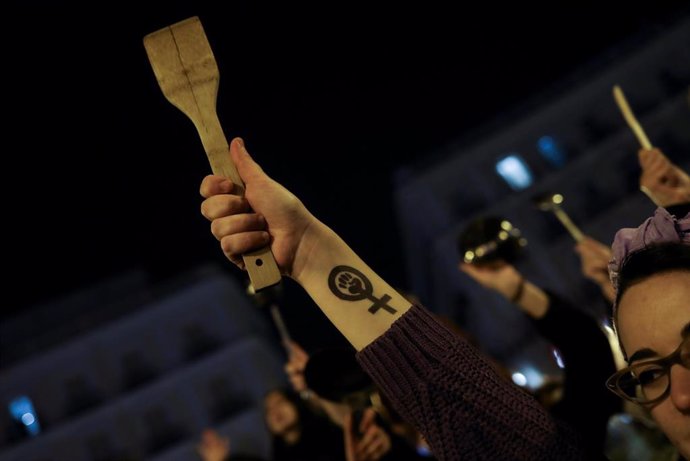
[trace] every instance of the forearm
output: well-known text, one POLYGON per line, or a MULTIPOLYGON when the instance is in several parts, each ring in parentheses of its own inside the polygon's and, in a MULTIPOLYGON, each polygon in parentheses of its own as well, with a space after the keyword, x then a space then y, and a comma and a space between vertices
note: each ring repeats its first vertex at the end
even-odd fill
POLYGON ((495 268, 486 268, 465 263, 459 267, 462 271, 468 274, 483 286, 498 293, 511 303, 516 305, 527 314, 536 319, 545 315, 549 305, 547 297, 543 290, 526 279, 510 264, 503 264, 495 268))
MULTIPOLYGON (((426 435, 439 459, 457 459, 456 455, 471 456, 485 453, 511 459, 578 459, 577 450, 569 436, 564 434, 539 403, 524 392, 498 375, 479 353, 443 326, 429 313, 419 307, 413 312, 409 302, 376 274, 328 226, 316 221, 310 227, 296 256, 299 266, 292 276, 309 294, 333 323, 360 352, 360 362, 376 383, 395 403, 396 409, 426 435), (349 291, 355 278, 362 283, 363 290, 349 291)), ((531 295, 529 288, 525 293, 529 299, 531 295)))
POLYGON ((521 277, 515 288, 493 288, 510 302, 516 305, 526 314, 535 319, 539 319, 545 315, 549 308, 549 299, 546 293, 539 287, 527 280, 521 277))
POLYGON ((493 368, 479 352, 444 326, 430 313, 421 307, 414 307, 380 338, 358 354, 359 361, 402 417, 421 431, 429 442, 435 456, 440 460, 473 459, 555 460, 580 459, 581 455, 574 434, 551 418, 542 405, 524 391, 497 374, 493 368))
POLYGON ((393 322, 403 315, 410 307, 410 303, 372 270, 336 233, 322 223, 315 220, 311 225, 303 244, 299 248, 295 259, 304 262, 292 276, 307 292, 333 324, 357 350, 361 350, 388 330, 393 322))
POLYGON ((522 294, 515 302, 521 310, 533 318, 538 319, 545 315, 549 307, 549 299, 545 292, 542 289, 528 281, 525 281, 525 283, 522 294))

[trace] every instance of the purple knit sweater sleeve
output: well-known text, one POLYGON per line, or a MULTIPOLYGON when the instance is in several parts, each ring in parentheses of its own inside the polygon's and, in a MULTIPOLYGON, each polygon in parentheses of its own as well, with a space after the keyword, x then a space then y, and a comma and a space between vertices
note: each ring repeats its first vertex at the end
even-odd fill
POLYGON ((450 461, 465 460, 579 460, 584 458, 572 432, 556 423, 539 403, 523 390, 499 376, 477 350, 442 324, 423 307, 413 306, 406 314, 396 321, 388 331, 358 353, 358 360, 400 414, 425 436, 437 459, 450 461))

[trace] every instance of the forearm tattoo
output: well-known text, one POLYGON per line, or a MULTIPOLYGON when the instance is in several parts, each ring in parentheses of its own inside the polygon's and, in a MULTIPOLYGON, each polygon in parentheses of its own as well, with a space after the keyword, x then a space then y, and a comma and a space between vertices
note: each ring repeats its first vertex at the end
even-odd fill
POLYGON ((387 304, 391 299, 390 295, 385 294, 380 298, 374 297, 372 283, 365 275, 356 269, 349 266, 340 265, 333 268, 329 275, 328 282, 329 287, 333 294, 339 298, 348 301, 357 301, 366 299, 374 303, 367 309, 371 314, 375 314, 380 308, 391 314, 397 313, 397 310, 387 304))

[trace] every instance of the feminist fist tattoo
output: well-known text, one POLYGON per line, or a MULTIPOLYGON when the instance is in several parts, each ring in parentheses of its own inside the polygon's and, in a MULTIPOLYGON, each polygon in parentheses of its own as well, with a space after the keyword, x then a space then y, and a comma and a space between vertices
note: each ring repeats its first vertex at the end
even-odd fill
POLYGON ((339 298, 348 301, 357 301, 367 299, 373 303, 368 309, 370 313, 375 314, 380 308, 391 314, 398 312, 386 303, 392 299, 389 295, 385 294, 379 299, 373 295, 373 288, 369 279, 358 270, 348 266, 336 266, 330 273, 328 280, 330 290, 339 298))
POLYGON ((343 272, 338 275, 338 287, 346 290, 353 295, 357 295, 364 292, 364 287, 361 280, 359 278, 355 278, 351 273, 343 272))

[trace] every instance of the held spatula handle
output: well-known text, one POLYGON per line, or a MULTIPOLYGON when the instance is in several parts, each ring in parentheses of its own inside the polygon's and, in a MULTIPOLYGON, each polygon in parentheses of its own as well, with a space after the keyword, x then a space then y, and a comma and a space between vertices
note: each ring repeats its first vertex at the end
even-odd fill
MULTIPOLYGON (((229 155, 229 146, 216 112, 216 103, 219 80, 219 71, 208 40, 198 17, 192 17, 144 36, 144 45, 153 70, 164 96, 175 106, 191 119, 197 129, 214 174, 221 175, 232 180, 240 194, 244 194, 244 185, 229 155)), ((280 283, 281 275, 270 248, 266 247, 243 255, 244 263, 255 291, 280 283)))
POLYGON ((584 239, 584 235, 581 230, 577 227, 567 214, 559 207, 554 208, 554 213, 557 218, 563 225, 570 234, 575 241, 579 243, 584 239))
MULTIPOLYGON (((630 107, 621 87, 618 85, 614 85, 613 90, 614 98, 624 118, 638 140, 642 148, 649 150, 653 147, 646 134, 630 107)), ((644 186, 640 186, 640 190, 644 193, 659 207, 659 202, 650 190, 644 186)))
POLYGON ((636 137, 641 147, 648 150, 652 149, 652 145, 629 105, 627 100, 620 86, 616 84, 613 88, 613 92, 614 98, 624 118, 636 137))

